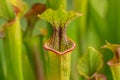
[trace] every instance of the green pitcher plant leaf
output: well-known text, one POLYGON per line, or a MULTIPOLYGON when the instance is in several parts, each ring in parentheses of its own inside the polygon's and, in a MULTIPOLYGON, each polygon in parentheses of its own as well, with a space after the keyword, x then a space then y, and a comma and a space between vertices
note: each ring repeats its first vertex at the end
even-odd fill
POLYGON ((77 69, 80 75, 81 75, 88 79, 91 78, 93 78, 97 72, 101 69, 103 65, 103 61, 101 53, 99 52, 95 49, 91 47, 89 47, 88 52, 83 55, 78 61, 77 65, 77 69))
POLYGON ((73 20, 78 17, 82 15, 83 14, 73 12, 73 11, 68 12, 61 8, 60 8, 56 10, 48 9, 42 14, 37 16, 39 17, 39 18, 47 21, 54 27, 61 27, 59 26, 64 27, 68 24, 73 20))
POLYGON ((7 73, 6 76, 7 74, 6 80, 15 80, 13 79, 18 80, 23 80, 22 67, 22 45, 21 32, 21 28, 20 24, 19 17, 16 17, 15 20, 11 21, 9 21, 2 27, 4 27, 5 35, 5 40, 4 38, 5 42, 4 43, 5 51, 6 67, 7 71, 5 72, 7 73))
POLYGON ((80 16, 82 15, 80 13, 76 13, 72 11, 68 12, 61 8, 60 8, 56 10, 48 9, 40 15, 38 15, 39 18, 47 21, 52 25, 53 29, 53 34, 51 38, 50 36, 50 39, 46 42, 44 46, 45 48, 46 49, 54 52, 60 54, 64 54, 68 52, 69 52, 75 48, 75 43, 70 39, 66 36, 66 27, 71 21, 80 16))
POLYGON ((15 17, 14 11, 12 6, 9 1, 10 0, 0 0, 0 17, 1 17, 6 20, 13 20, 15 17))
POLYGON ((116 44, 112 44, 106 41, 106 45, 105 45, 101 48, 105 48, 109 49, 114 53, 114 57, 113 58, 115 63, 119 63, 120 61, 120 45, 116 44))
POLYGON ((108 64, 111 70, 113 76, 113 80, 120 80, 120 45, 116 44, 112 44, 106 41, 106 45, 105 45, 101 48, 106 48, 111 50, 114 54, 113 58, 110 60, 109 60, 107 64, 108 64))

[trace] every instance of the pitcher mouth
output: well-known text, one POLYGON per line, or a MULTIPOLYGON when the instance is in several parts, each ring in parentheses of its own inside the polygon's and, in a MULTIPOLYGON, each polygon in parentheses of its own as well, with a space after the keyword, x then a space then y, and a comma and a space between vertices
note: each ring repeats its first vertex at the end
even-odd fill
MULTIPOLYGON (((63 51, 60 51, 50 47, 48 44, 48 40, 46 43, 45 41, 44 47, 46 50, 51 51, 59 55, 62 55, 67 53, 71 51, 76 47, 76 43, 70 39, 68 39, 72 42, 72 46, 70 48, 63 51)), ((58 46, 57 44, 56 46, 58 46)))
POLYGON ((111 60, 109 60, 107 64, 110 66, 115 66, 120 65, 120 62, 117 62, 117 60, 114 56, 111 60))

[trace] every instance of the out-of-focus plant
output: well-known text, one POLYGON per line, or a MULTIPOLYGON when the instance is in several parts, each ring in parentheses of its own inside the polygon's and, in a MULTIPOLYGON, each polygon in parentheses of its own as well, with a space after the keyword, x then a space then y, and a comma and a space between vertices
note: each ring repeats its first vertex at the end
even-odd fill
POLYGON ((120 45, 116 44, 112 44, 106 41, 106 45, 103 46, 103 48, 105 48, 109 49, 114 53, 114 57, 109 61, 108 62, 107 64, 110 66, 113 76, 113 79, 115 80, 119 80, 120 78, 120 45))
POLYGON ((91 47, 90 46, 88 52, 83 55, 79 60, 77 64, 77 69, 80 75, 84 76, 86 79, 87 80, 106 80, 106 77, 104 75, 100 74, 99 73, 100 69, 102 68, 103 64, 102 54, 93 48, 91 47))
POLYGON ((74 10, 83 14, 83 16, 78 18, 73 25, 76 26, 72 29, 75 29, 74 33, 71 33, 71 31, 69 28, 69 33, 67 33, 71 36, 72 34, 75 38, 75 41, 77 45, 75 46, 77 46, 75 51, 73 52, 72 57, 72 69, 70 70, 72 70, 71 74, 73 74, 71 76, 72 80, 80 80, 78 79, 82 80, 82 76, 81 78, 80 76, 74 67, 76 63, 76 62, 82 54, 87 47, 86 48, 87 44, 87 41, 86 36, 87 38, 86 34, 87 36, 87 18, 88 14, 87 16, 88 8, 88 0, 72 0, 73 2, 72 1, 73 5, 73 8, 74 10))
POLYGON ((27 21, 27 27, 24 33, 24 36, 27 37, 31 37, 33 33, 32 33, 36 23, 38 20, 38 19, 37 15, 40 14, 45 11, 46 7, 45 4, 37 3, 33 5, 31 9, 31 10, 28 11, 25 15, 25 17, 27 21))
POLYGON ((47 7, 50 8, 55 9, 53 10, 58 9, 59 9, 62 4, 62 6, 65 10, 67 6, 67 4, 66 6, 67 2, 66 4, 67 0, 57 0, 59 1, 53 0, 47 0, 47 7))
MULTIPOLYGON (((3 41, 4 40, 0 39, 0 48, 1 46, 0 50, 0 79, 5 80, 5 76, 4 73, 5 75, 4 71, 5 67, 2 65, 5 65, 4 52, 3 54, 4 50, 3 49, 5 48, 1 47, 3 46, 3 41)), ((0 38, 3 38, 3 34, 4 36, 3 32, 0 32, 1 36, 0 34, 0 38)))
MULTIPOLYGON (((104 80, 106 76, 98 73, 104 73, 107 77, 108 80, 112 80, 113 76, 114 80, 119 80, 119 72, 120 74, 119 65, 119 44, 113 44, 106 42, 106 46, 105 44, 104 47, 110 49, 115 54, 113 58, 108 62, 108 65, 104 63, 102 71, 97 70, 102 63, 101 58, 101 54, 93 48, 89 48, 89 52, 83 55, 78 62, 77 67, 77 71, 75 67, 76 62, 81 55, 87 48, 87 46, 93 46, 98 49, 99 49, 102 44, 103 46, 104 40, 110 40, 111 42, 118 43, 120 39, 119 35, 120 35, 119 27, 120 23, 120 14, 119 16, 120 10, 120 0, 63 0, 25 0, 28 4, 21 0, 0 0, 0 57, 0 80, 44 80, 69 80, 67 79, 74 80, 84 80, 83 76, 87 79, 104 80), (72 16, 64 13, 68 13, 63 9, 67 10, 72 10, 83 13, 83 17, 79 18, 73 23, 69 25, 62 25, 65 23, 69 24, 69 20, 67 23, 66 19, 72 16), (74 48, 74 42, 66 36, 66 34, 72 38, 76 43, 77 48, 71 52, 67 52, 74 48), (47 40, 44 47, 50 51, 43 50, 44 41, 52 35, 49 40, 47 40), (48 23, 42 20, 38 20, 38 13, 41 19, 48 20, 48 23), (40 14, 45 11, 46 7, 51 9, 46 10, 51 12, 40 14), (94 64, 96 64, 99 59, 101 63, 100 62, 98 66, 94 64), (28 7, 32 7, 28 9, 31 9, 27 11, 28 7), (70 27, 66 30, 66 26, 70 27), (59 9, 62 4, 62 9, 59 9), (79 72, 82 76, 82 77, 78 74, 79 72), (44 17, 48 14, 47 18, 44 17), (87 64, 83 63, 86 61, 87 64), (46 36, 46 32, 48 33, 46 36), (51 26, 52 23, 52 28, 51 26), (71 64, 71 69, 70 67, 71 64), (111 68, 111 72, 110 71, 111 68)), ((104 62, 106 63, 112 56, 112 54, 104 54, 104 62)))
POLYGON ((0 0, 1 4, 0 2, 0 10, 1 8, 0 13, 0 17, 4 18, 6 20, 13 20, 15 17, 14 11, 12 6, 10 2, 8 1, 10 0, 0 0))
POLYGON ((56 10, 54 10, 50 9, 46 10, 43 14, 39 15, 39 18, 47 21, 51 24, 53 29, 53 34, 48 41, 47 40, 44 46, 44 48, 48 50, 49 64, 49 80, 69 80, 70 78, 70 72, 71 62, 70 64, 71 60, 71 54, 70 50, 71 51, 75 48, 75 44, 72 40, 67 37, 66 32, 66 28, 69 23, 74 19, 79 16, 82 16, 78 13, 76 13, 72 11, 70 12, 66 12, 64 9, 60 8, 56 10))
MULTIPOLYGON (((24 13, 20 10, 24 9, 17 6, 18 5, 22 2, 21 0, 21 2, 17 4, 18 3, 14 4, 10 2, 14 2, 11 0, 0 0, 1 4, 0 2, 0 16, 7 21, 5 25, 4 26, 5 37, 4 41, 5 45, 5 50, 4 48, 5 52, 6 66, 6 80, 15 80, 13 79, 19 80, 23 80, 22 69, 22 58, 21 60, 22 56, 21 58, 22 54, 22 46, 21 35, 20 20, 21 13, 24 13)), ((23 5, 22 7, 24 7, 23 5)))
MULTIPOLYGON (((44 80, 43 77, 44 79, 43 72, 42 63, 40 58, 40 54, 41 53, 42 55, 44 54, 42 53, 41 52, 39 53, 39 46, 37 45, 36 44, 37 40, 36 39, 40 36, 33 36, 33 32, 35 27, 35 25, 38 20, 38 19, 37 15, 40 14, 45 11, 46 7, 45 5, 40 3, 35 3, 37 4, 34 4, 30 10, 25 14, 25 17, 27 21, 27 27, 25 31, 24 32, 23 36, 24 40, 24 44, 26 48, 27 52, 28 60, 29 58, 30 63, 35 75, 35 79, 40 80, 44 80)), ((43 56, 41 57, 43 59, 42 57, 43 57, 45 56, 43 56)))

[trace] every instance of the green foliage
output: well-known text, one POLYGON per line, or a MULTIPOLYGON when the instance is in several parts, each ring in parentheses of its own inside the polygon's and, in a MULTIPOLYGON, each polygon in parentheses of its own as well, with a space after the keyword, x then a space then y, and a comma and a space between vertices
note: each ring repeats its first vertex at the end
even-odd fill
POLYGON ((120 49, 120 45, 116 44, 112 44, 106 41, 106 45, 103 46, 103 48, 105 48, 110 49, 114 54, 114 58, 117 60, 114 62, 119 63, 120 61, 120 51, 119 53, 120 49))
POLYGON ((15 17, 14 11, 10 2, 8 1, 10 0, 0 0, 0 17, 1 17, 7 20, 13 20, 15 17))
POLYGON ((47 6, 52 9, 56 9, 55 10, 60 8, 61 5, 64 9, 66 9, 67 5, 66 7, 67 3, 66 4, 67 0, 47 0, 47 6))
POLYGON ((102 57, 101 53, 100 53, 94 49, 95 48, 90 47, 87 54, 86 52, 79 60, 77 64, 77 69, 80 75, 81 75, 88 79, 89 78, 95 77, 94 76, 98 71, 100 71, 101 67, 102 69, 103 63, 102 57))
POLYGON ((7 68, 7 80, 11 80, 16 79, 21 80, 23 79, 22 68, 22 62, 21 60, 22 56, 21 58, 22 54, 22 46, 21 39, 21 35, 20 24, 18 16, 15 20, 15 21, 7 23, 4 25, 5 29, 5 38, 6 36, 5 40, 5 44, 4 42, 5 48, 5 56, 7 68))
POLYGON ((120 45, 116 44, 112 44, 106 41, 106 45, 103 46, 103 48, 105 48, 109 49, 114 53, 114 57, 110 60, 108 62, 109 67, 110 66, 112 74, 113 74, 113 79, 115 80, 119 80, 120 78, 119 74, 120 76, 120 63, 119 65, 120 61, 120 45))
MULTIPOLYGON (((99 71, 105 74, 108 80, 119 80, 120 68, 119 64, 120 58, 119 50, 120 32, 120 5, 120 0, 63 0, 0 0, 0 35, 1 39, 0 43, 5 44, 0 47, 0 80, 6 80, 4 79, 13 80, 19 78, 18 80, 22 78, 20 76, 22 72, 24 80, 33 80, 38 79, 43 80, 43 76, 47 80, 49 80, 49 77, 54 76, 52 79, 57 78, 54 80, 61 79, 66 78, 72 80, 84 80, 78 73, 75 67, 77 61, 79 57, 81 57, 78 63, 79 63, 77 69, 80 69, 79 73, 83 73, 81 75, 88 78, 93 76, 94 73, 99 71), (54 41, 50 43, 55 44, 53 48, 60 53, 62 53, 61 57, 59 57, 59 54, 52 54, 53 52, 48 53, 47 51, 43 49, 43 45, 46 40, 53 33, 52 28, 57 28, 54 36, 52 35, 54 41), (95 50, 95 52, 89 49, 88 53, 82 54, 87 50, 88 46, 92 46, 103 53, 103 61, 105 62, 102 70, 98 70, 102 64, 102 59, 101 53, 99 56, 99 52, 95 50), (75 46, 75 43, 71 40, 72 38, 76 43, 76 49, 67 56, 63 52, 67 50, 73 46, 73 42, 75 46), (105 40, 116 43, 118 44, 112 44, 107 42, 104 48, 110 49, 114 54, 105 50, 100 48, 104 43, 105 40), (59 31, 61 31, 61 28, 63 32, 61 45, 58 45, 60 41, 58 35, 60 35, 59 31), (43 3, 43 6, 46 6, 48 8, 42 15, 40 11, 44 12, 45 7, 37 6, 35 5, 43 3), (3 24, 7 21, 11 26, 3 28, 3 24), (80 12, 84 15, 79 18, 76 17, 81 16, 80 12), (69 41, 70 46, 66 45, 69 41), (20 17, 16 21, 16 17, 20 17), (65 35, 68 35, 71 39, 70 39, 65 35), (85 65, 84 61, 88 62, 85 65), (99 64, 95 66, 96 62, 99 64), (37 14, 39 16, 39 22, 37 14), (48 25, 49 22, 52 25, 48 25), (33 7, 30 9, 31 5, 33 7), (68 27, 66 30, 66 25, 68 27), (71 65, 71 70, 69 69, 71 65), (60 70, 60 68, 63 69, 64 70, 60 70), (65 76, 66 74, 69 78, 65 76), (66 10, 70 10, 67 12, 66 10), (70 11, 72 10, 76 12, 70 11), (74 20, 74 22, 70 22, 74 20), (22 24, 20 23, 22 20, 22 24), (60 47, 64 45, 64 47, 60 47), (71 58, 69 58, 71 54, 71 58), (44 72, 41 71, 44 70, 44 72)), ((47 42, 47 46, 49 44, 48 41, 51 41, 51 37, 47 42)), ((97 78, 98 77, 102 76, 97 74, 97 78)), ((51 48, 51 45, 48 46, 51 48)))
POLYGON ((49 9, 44 12, 43 14, 37 16, 40 17, 38 18, 45 20, 49 22, 52 26, 57 28, 58 27, 64 27, 70 23, 70 22, 76 18, 76 17, 81 16, 81 14, 73 12, 74 11, 68 12, 67 12, 63 9, 61 8, 63 7, 60 8, 56 10, 49 9))
POLYGON ((46 10, 43 14, 39 15, 39 18, 47 21, 52 25, 54 31, 53 32, 53 36, 46 42, 45 47, 47 50, 50 50, 56 53, 60 54, 64 54, 74 49, 75 45, 75 43, 73 41, 66 37, 66 32, 65 30, 67 25, 75 18, 81 15, 78 15, 80 14, 70 11, 72 12, 68 12, 61 8, 60 8, 56 10, 54 10, 50 9, 46 10), (54 46, 57 45, 59 46, 54 46))

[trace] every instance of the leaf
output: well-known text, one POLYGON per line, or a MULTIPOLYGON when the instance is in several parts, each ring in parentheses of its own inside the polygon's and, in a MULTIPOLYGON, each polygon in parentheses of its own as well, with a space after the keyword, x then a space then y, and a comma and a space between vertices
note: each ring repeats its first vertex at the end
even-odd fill
POLYGON ((2 17, 4 19, 9 20, 13 20, 15 17, 14 11, 11 4, 10 4, 9 0, 0 0, 0 17, 2 17))
POLYGON ((116 44, 112 44, 106 41, 106 45, 105 45, 101 48, 105 48, 109 49, 114 53, 114 57, 113 62, 117 63, 115 62, 119 63, 120 61, 120 45, 116 44))
POLYGON ((61 27, 59 26, 64 27, 67 25, 73 20, 77 17, 82 15, 80 13, 76 13, 72 11, 68 12, 67 13, 64 9, 60 8, 56 10, 48 9, 42 14, 37 16, 39 17, 39 18, 47 21, 54 27, 61 27))
POLYGON ((89 47, 88 53, 84 54, 79 60, 77 64, 77 69, 80 75, 84 76, 86 78, 90 78, 94 76, 95 74, 96 73, 102 68, 103 64, 102 56, 98 51, 91 47, 89 47))
POLYGON ((73 12, 73 11, 68 12, 61 8, 60 8, 56 10, 48 9, 40 15, 38 15, 39 18, 47 21, 53 26, 53 32, 54 30, 52 37, 49 37, 51 38, 47 41, 46 42, 44 46, 44 48, 48 50, 56 53, 61 55, 62 54, 68 53, 68 52, 72 51, 75 47, 75 43, 70 39, 66 36, 66 27, 71 21, 79 16, 81 16, 81 14, 73 12))
POLYGON ((111 50, 114 54, 114 57, 110 60, 109 60, 107 64, 108 64, 111 70, 113 76, 113 80, 120 80, 120 45, 116 44, 112 44, 106 41, 106 45, 105 45, 101 48, 106 48, 111 50))
POLYGON ((21 28, 20 24, 19 17, 15 17, 17 18, 13 21, 10 21, 6 23, 3 27, 4 27, 5 35, 5 43, 4 41, 5 53, 6 65, 7 73, 6 71, 7 75, 6 80, 23 80, 22 67, 22 45, 21 32, 21 28))

